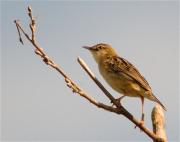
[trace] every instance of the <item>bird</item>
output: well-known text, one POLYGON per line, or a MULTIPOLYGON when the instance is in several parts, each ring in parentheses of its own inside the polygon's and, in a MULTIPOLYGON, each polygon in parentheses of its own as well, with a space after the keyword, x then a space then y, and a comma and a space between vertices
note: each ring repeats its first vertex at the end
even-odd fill
POLYGON ((153 93, 151 88, 149 84, 134 65, 124 58, 119 56, 116 51, 111 45, 105 43, 101 43, 91 46, 84 46, 82 47, 90 51, 95 60, 98 65, 99 71, 102 76, 105 80, 111 87, 113 89, 117 92, 123 95, 122 96, 116 100, 122 101, 120 100, 126 96, 133 97, 139 97, 141 100, 141 120, 140 122, 143 126, 144 122, 144 98, 153 101, 157 103, 166 111, 165 107, 153 93))

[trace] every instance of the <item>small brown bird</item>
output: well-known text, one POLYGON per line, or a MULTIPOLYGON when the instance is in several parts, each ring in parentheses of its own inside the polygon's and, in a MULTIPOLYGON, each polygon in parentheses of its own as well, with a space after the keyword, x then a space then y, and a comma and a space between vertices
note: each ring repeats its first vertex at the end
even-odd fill
POLYGON ((118 99, 119 101, 125 96, 135 97, 139 97, 141 98, 142 106, 142 115, 141 119, 142 125, 144 122, 144 98, 146 98, 157 103, 162 106, 162 107, 165 111, 166 109, 162 103, 153 95, 152 90, 150 86, 146 80, 132 64, 125 59, 121 57, 118 56, 116 52, 111 46, 107 44, 101 43, 102 44, 98 44, 91 47, 87 46, 84 46, 84 48, 89 50, 92 54, 94 58, 98 65, 100 73, 109 85, 115 90, 120 93, 124 95, 118 99))

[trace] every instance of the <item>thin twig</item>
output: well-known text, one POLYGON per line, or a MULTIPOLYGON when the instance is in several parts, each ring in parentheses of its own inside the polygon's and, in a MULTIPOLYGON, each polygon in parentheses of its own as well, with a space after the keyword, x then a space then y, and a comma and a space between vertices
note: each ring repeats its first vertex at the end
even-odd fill
POLYGON ((89 68, 85 63, 79 56, 77 59, 77 60, 81 66, 88 74, 91 78, 96 84, 103 92, 106 96, 107 97, 111 100, 111 102, 117 106, 118 107, 122 106, 121 105, 120 102, 115 100, 115 99, 106 89, 95 76, 89 68))
POLYGON ((16 21, 18 20, 13 21, 15 22, 18 33, 19 39, 20 42, 24 45, 21 35, 21 33, 19 29, 16 21))
POLYGON ((141 125, 140 121, 139 121, 133 117, 133 115, 126 110, 122 105, 115 100, 115 99, 105 88, 98 80, 90 70, 83 60, 79 58, 78 57, 78 61, 83 68, 93 80, 116 107, 110 106, 97 101, 80 88, 74 81, 70 79, 60 67, 51 59, 48 56, 43 50, 37 43, 35 38, 36 24, 35 20, 33 17, 32 13, 32 9, 29 5, 28 8, 28 14, 30 18, 30 25, 31 33, 31 37, 26 33, 20 24, 21 23, 17 20, 14 21, 16 25, 18 32, 19 38, 21 43, 23 43, 21 35, 21 31, 23 33, 28 40, 35 48, 35 53, 42 58, 42 61, 46 64, 50 66, 57 71, 63 76, 68 87, 72 89, 73 92, 78 94, 86 99, 91 103, 98 107, 108 111, 113 112, 117 114, 121 114, 127 118, 132 122, 138 127, 151 138, 154 140, 161 142, 165 141, 164 140, 145 127, 144 125, 141 125))

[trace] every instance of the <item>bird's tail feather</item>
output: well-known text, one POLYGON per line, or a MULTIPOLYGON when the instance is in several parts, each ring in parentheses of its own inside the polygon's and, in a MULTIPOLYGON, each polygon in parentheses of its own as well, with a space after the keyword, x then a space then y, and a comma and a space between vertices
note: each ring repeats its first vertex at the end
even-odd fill
POLYGON ((156 102, 160 105, 161 105, 164 110, 167 111, 167 110, 163 104, 156 98, 154 94, 152 94, 153 98, 152 100, 156 102))

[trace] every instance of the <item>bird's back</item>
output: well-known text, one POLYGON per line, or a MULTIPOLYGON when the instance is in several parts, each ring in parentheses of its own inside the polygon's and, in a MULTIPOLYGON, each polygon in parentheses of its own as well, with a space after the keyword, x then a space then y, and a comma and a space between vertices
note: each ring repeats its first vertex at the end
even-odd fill
POLYGON ((114 89, 119 92, 123 94, 125 94, 129 96, 138 96, 143 92, 141 91, 145 92, 147 91, 151 92, 151 88, 148 83, 145 79, 133 65, 125 59, 118 56, 108 56, 104 58, 99 65, 99 68, 100 72, 109 85, 114 89))

